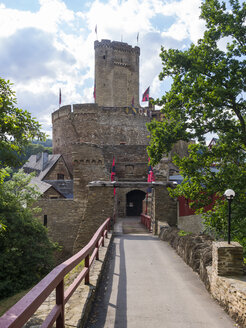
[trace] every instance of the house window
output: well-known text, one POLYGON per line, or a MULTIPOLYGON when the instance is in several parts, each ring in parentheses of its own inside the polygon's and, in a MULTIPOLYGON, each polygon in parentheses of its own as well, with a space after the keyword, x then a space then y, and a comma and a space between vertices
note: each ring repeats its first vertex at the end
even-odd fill
POLYGON ((57 180, 64 180, 64 174, 62 174, 58 173, 57 176, 57 180))
POLYGON ((43 224, 46 228, 47 226, 47 215, 44 215, 44 222, 43 224))

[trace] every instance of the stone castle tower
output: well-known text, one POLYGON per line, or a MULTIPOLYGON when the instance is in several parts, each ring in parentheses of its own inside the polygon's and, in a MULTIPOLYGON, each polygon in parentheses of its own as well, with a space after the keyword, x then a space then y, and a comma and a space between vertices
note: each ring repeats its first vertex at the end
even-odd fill
POLYGON ((95 101, 99 106, 112 107, 120 107, 131 106, 133 98, 135 107, 139 107, 139 64, 140 48, 131 46, 126 43, 118 42, 107 40, 103 40, 100 42, 96 40, 94 44, 95 54, 95 101))
MULTIPOLYGON (((53 239, 64 246, 64 254, 70 254, 85 245, 106 217, 119 216, 139 216, 143 210, 143 201, 146 195, 147 188, 148 164, 147 146, 149 141, 146 123, 151 122, 151 117, 139 105, 139 61, 140 51, 139 47, 133 47, 125 43, 106 40, 94 42, 95 54, 95 103, 67 105, 60 108, 52 113, 53 137, 53 154, 61 154, 73 178, 73 199, 44 199, 40 205, 42 209, 42 214, 48 216, 48 227, 53 239), (115 158, 115 181, 111 183, 111 172, 113 160, 115 158), (131 108, 133 97, 135 111, 131 108), (114 187, 117 192, 114 196, 114 187)), ((160 182, 156 181, 154 188, 157 196, 153 206, 153 214, 156 219, 164 215, 172 221, 176 214, 176 205, 173 206, 167 198, 167 192, 165 186, 165 172, 160 182)))

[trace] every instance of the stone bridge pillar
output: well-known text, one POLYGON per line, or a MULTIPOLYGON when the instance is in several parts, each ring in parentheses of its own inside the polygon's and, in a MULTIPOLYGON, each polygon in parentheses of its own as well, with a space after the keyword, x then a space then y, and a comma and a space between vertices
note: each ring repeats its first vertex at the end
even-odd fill
POLYGON ((114 206, 114 189, 112 184, 107 186, 99 183, 94 185, 90 184, 87 186, 88 190, 87 203, 80 225, 76 239, 74 244, 73 253, 77 252, 89 242, 93 235, 103 222, 109 217, 113 218, 114 206))

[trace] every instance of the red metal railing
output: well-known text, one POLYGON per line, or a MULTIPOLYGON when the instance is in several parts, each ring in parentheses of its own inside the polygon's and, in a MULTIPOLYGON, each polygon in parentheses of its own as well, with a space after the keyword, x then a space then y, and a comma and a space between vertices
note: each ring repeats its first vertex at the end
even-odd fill
POLYGON ((72 257, 56 267, 19 301, 0 318, 0 328, 17 328, 22 327, 51 293, 56 288, 56 304, 46 318, 41 327, 44 328, 52 327, 52 326, 56 320, 56 328, 64 328, 64 306, 70 298, 83 279, 85 279, 85 284, 89 284, 89 276, 90 268, 94 260, 95 259, 99 259, 99 247, 104 245, 104 238, 107 238, 110 225, 110 218, 108 218, 98 229, 91 240, 85 247, 72 257), (85 260, 84 268, 82 270, 70 286, 64 291, 64 276, 83 260, 85 260))
POLYGON ((150 232, 152 231, 151 226, 151 217, 143 213, 141 215, 141 222, 150 232))

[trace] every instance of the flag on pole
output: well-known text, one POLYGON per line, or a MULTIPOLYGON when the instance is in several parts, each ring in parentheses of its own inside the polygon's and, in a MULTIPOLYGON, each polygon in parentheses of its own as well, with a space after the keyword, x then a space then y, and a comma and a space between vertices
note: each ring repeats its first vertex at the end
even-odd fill
POLYGON ((132 105, 131 103, 133 114, 136 115, 137 113, 137 112, 134 106, 134 95, 132 99, 132 105))
POLYGON ((95 82, 94 87, 93 96, 96 101, 96 84, 95 82))
POLYGON ((139 37, 139 33, 138 31, 137 38, 137 43, 138 45, 139 37))
MULTIPOLYGON (((115 167, 115 157, 113 157, 113 160, 111 174, 111 180, 112 182, 115 181, 115 174, 116 176, 115 167)), ((116 194, 116 189, 114 186, 114 197, 116 194)))
POLYGON ((59 107, 60 109, 61 101, 61 88, 59 88, 59 107))
POLYGON ((95 31, 96 37, 98 40, 97 29, 97 23, 95 26, 95 31))
POLYGON ((115 181, 115 174, 116 176, 115 169, 115 157, 113 157, 113 160, 111 174, 111 181, 115 181))
MULTIPOLYGON (((151 182, 155 181, 155 179, 152 167, 150 164, 150 157, 148 160, 148 175, 147 182, 151 182)), ((146 205, 145 214, 147 214, 148 210, 148 192, 149 194, 152 190, 152 188, 150 187, 147 188, 146 199, 146 205)))
POLYGON ((155 181, 155 179, 152 167, 150 164, 150 157, 148 160, 148 180, 146 181, 151 182, 155 181))
POLYGON ((148 87, 144 93, 142 98, 142 102, 150 101, 149 100, 149 91, 150 87, 148 87))

